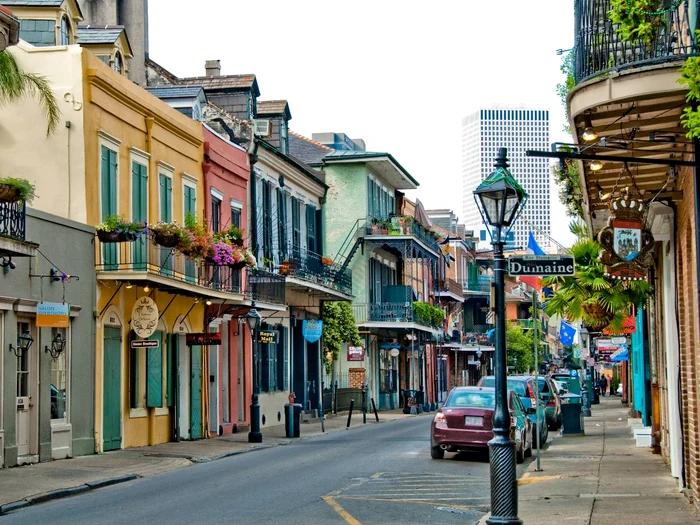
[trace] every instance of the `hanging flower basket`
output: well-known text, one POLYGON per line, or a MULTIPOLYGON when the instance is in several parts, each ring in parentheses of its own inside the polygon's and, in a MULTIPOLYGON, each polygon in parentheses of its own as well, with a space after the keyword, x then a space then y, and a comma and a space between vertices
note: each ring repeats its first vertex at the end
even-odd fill
POLYGON ((20 200, 19 195, 19 191, 14 187, 4 183, 0 183, 0 201, 5 202, 16 202, 20 200))
POLYGON ((154 242, 160 246, 168 248, 172 248, 178 245, 182 236, 174 232, 166 231, 154 231, 154 242))
POLYGON ((246 266, 246 262, 244 261, 238 261, 240 262, 235 262, 229 265, 232 269, 241 269, 245 267, 246 266))
POLYGON ((137 235, 126 232, 107 231, 101 230, 97 230, 97 236, 101 243, 114 243, 127 242, 134 241, 137 237, 137 235))

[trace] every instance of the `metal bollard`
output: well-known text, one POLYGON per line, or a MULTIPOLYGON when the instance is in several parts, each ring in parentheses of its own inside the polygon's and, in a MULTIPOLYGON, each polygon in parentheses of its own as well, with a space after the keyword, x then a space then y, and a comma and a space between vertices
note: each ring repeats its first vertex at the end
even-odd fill
POLYGON ((363 424, 366 424, 366 419, 367 411, 366 409, 367 405, 366 401, 367 385, 366 383, 363 383, 362 388, 362 399, 361 397, 362 404, 362 408, 363 424))
POLYGON ((333 410, 334 416, 338 414, 337 408, 338 402, 337 396, 338 390, 338 383, 337 379, 334 383, 333 392, 333 400, 334 398, 333 406, 333 410))
POLYGON ((375 402, 373 398, 371 398, 371 401, 374 413, 375 414, 376 422, 379 422, 379 419, 377 410, 375 402))
POLYGON ((347 423, 347 427, 345 428, 350 428, 352 414, 354 406, 354 399, 355 398, 351 399, 350 406, 347 423))

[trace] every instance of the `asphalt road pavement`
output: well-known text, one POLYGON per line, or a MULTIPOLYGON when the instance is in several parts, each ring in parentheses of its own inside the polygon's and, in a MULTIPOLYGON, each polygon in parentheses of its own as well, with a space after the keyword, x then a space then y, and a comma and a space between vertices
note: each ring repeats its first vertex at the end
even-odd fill
POLYGON ((346 524, 475 524, 489 508, 489 466, 486 454, 446 455, 445 460, 431 460, 429 452, 429 417, 417 417, 335 433, 193 466, 72 497, 18 510, 0 518, 0 525, 27 524, 160 524, 317 524, 321 525, 346 524))

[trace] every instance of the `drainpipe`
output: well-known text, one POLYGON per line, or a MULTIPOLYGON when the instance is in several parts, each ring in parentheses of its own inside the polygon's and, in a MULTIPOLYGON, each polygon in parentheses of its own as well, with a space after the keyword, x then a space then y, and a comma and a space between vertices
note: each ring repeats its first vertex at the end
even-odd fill
MULTIPOLYGON (((156 427, 155 421, 156 417, 156 407, 151 407, 148 411, 148 442, 149 446, 155 445, 156 427)), ((152 154, 153 142, 153 128, 155 120, 153 117, 145 117, 146 135, 146 149, 147 153, 152 154)), ((154 173, 155 171, 149 166, 149 173, 154 173)), ((156 162, 152 155, 149 162, 156 162)))

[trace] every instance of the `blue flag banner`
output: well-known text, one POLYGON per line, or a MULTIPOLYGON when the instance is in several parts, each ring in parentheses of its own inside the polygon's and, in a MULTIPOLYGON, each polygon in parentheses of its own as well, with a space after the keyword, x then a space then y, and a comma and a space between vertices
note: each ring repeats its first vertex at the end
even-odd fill
POLYGON ((565 346, 573 346, 574 342, 574 338, 576 333, 576 329, 572 326, 562 320, 560 326, 560 342, 565 346))

